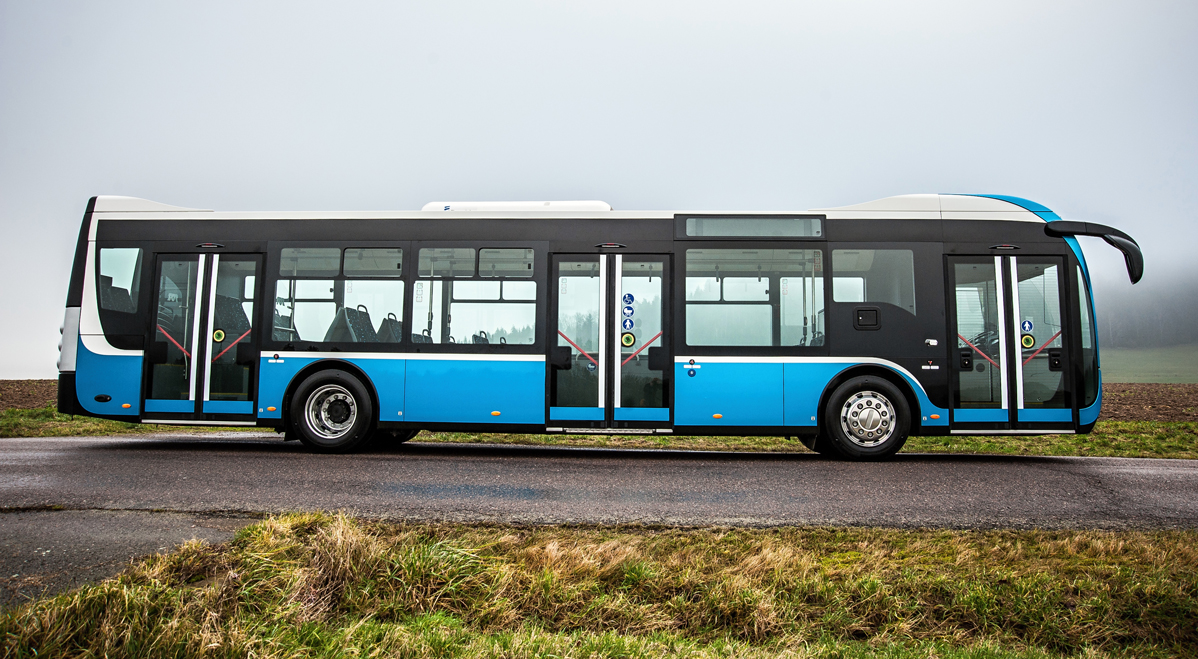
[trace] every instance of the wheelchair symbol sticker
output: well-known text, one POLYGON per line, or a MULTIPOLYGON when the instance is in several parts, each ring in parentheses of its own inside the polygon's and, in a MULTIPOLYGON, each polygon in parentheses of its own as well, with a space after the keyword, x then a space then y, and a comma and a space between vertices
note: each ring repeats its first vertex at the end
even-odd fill
POLYGON ((634 325, 634 321, 630 318, 625 318, 622 322, 622 328, 627 331, 633 329, 634 325))
POLYGON ((630 305, 634 303, 635 299, 633 295, 629 293, 623 294, 622 300, 624 305, 630 305))
POLYGON ((1021 324, 1021 329, 1023 333, 1032 333, 1034 326, 1032 320, 1024 320, 1021 324))

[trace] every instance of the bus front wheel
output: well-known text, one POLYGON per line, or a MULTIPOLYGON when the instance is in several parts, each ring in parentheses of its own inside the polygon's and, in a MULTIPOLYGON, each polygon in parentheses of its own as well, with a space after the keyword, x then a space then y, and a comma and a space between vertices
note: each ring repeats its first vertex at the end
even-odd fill
POLYGON ((339 370, 329 370, 316 373, 305 379, 295 391, 290 406, 291 423, 301 442, 310 449, 323 453, 347 453, 359 448, 371 435, 374 413, 372 401, 365 387, 352 374, 339 370))
POLYGON ((910 411, 905 397, 898 388, 887 380, 874 376, 861 376, 850 379, 838 387, 828 400, 824 418, 826 435, 842 457, 855 460, 881 459, 890 457, 901 449, 907 438, 910 426, 910 411))

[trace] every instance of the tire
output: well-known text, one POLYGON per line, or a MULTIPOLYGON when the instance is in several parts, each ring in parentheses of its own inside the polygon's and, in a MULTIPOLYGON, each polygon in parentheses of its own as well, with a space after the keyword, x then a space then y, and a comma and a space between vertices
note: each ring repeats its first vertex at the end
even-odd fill
POLYGON ((359 380, 349 373, 339 370, 325 370, 309 376, 296 389, 290 404, 290 415, 292 427, 301 442, 311 450, 322 453, 348 453, 361 447, 371 436, 375 424, 373 404, 369 393, 359 380))
POLYGON ((834 444, 830 441, 825 433, 821 433, 817 435, 801 435, 797 437, 803 445, 808 449, 818 454, 828 457, 840 457, 840 453, 834 444))
POLYGON ((885 379, 874 376, 862 376, 850 379, 838 387, 829 398, 824 413, 824 433, 829 443, 841 457, 853 460, 875 460, 889 458, 901 449, 908 437, 911 415, 906 398, 897 387, 885 379))
POLYGON ((383 447, 396 445, 404 443, 412 439, 419 434, 420 429, 413 429, 411 430, 380 430, 376 431, 372 441, 376 446, 383 447))

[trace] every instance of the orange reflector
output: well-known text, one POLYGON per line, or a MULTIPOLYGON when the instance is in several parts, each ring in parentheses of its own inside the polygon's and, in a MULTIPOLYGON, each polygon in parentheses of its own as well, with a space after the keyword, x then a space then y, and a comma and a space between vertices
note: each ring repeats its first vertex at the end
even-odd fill
POLYGON ((273 412, 276 411, 277 408, 272 406, 271 407, 267 407, 267 411, 273 412))
POLYGON ((941 416, 937 414, 933 414, 931 415, 930 415, 932 419, 939 419, 940 417, 941 416))
POLYGON ((492 411, 491 414, 493 416, 498 416, 501 414, 500 411, 492 411))
POLYGON ((128 409, 131 408, 131 404, 125 403, 126 404, 122 404, 122 408, 128 409))
POLYGON ((713 414, 713 418, 717 419, 721 419, 723 415, 721 414, 713 414))

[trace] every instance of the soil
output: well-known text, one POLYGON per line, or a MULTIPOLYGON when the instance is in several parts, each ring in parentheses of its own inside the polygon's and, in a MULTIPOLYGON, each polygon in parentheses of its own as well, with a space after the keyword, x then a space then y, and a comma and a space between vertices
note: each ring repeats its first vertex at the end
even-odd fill
POLYGON ((0 411, 12 408, 26 409, 39 408, 57 404, 57 380, 0 380, 0 411))
POLYGON ((1198 384, 1107 383, 1103 385, 1102 413, 1100 419, 1105 420, 1136 421, 1198 421, 1198 384))
MULTIPOLYGON (((1179 384, 1107 383, 1103 388, 1102 420, 1139 421, 1198 421, 1198 384, 1179 384)), ((0 380, 0 411, 12 408, 39 408, 56 403, 57 380, 0 380)))

